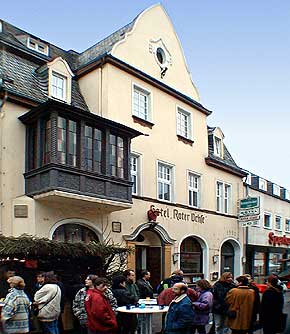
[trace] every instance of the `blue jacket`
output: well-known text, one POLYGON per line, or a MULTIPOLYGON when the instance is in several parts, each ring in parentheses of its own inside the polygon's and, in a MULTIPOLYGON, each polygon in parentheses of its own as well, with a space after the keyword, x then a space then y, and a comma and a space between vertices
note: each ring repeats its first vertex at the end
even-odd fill
POLYGON ((189 298, 185 293, 172 301, 169 308, 166 318, 165 331, 166 334, 191 334, 192 332, 193 321, 194 317, 194 313, 191 300, 189 298))

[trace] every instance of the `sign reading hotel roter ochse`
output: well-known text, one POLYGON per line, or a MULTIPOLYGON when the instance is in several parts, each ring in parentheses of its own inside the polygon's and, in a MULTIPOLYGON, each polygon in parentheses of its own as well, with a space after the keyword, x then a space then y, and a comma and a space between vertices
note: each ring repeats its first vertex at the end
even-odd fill
POLYGON ((253 226, 258 225, 260 218, 260 198, 258 197, 248 197, 238 201, 238 220, 242 227, 253 226))

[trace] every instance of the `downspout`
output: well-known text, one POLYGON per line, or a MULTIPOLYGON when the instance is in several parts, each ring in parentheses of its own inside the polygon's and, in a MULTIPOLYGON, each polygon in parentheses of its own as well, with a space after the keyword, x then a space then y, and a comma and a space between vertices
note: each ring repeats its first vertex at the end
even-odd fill
POLYGON ((3 209, 2 211, 3 205, 3 170, 2 172, 3 164, 3 131, 4 127, 3 125, 5 114, 3 110, 3 108, 4 104, 7 99, 7 92, 4 90, 3 85, 3 80, 4 79, 0 78, 0 234, 2 234, 3 230, 3 209))
POLYGON ((98 95, 99 97, 98 102, 98 106, 99 114, 102 118, 104 116, 103 113, 103 68, 105 61, 105 57, 102 57, 99 69, 98 68, 99 74, 99 80, 98 95))

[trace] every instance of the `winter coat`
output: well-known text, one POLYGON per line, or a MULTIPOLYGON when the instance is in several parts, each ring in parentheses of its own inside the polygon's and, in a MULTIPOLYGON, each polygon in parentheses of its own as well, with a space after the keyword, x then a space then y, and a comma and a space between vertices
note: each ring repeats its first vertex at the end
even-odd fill
POLYGON ((117 304, 119 307, 131 304, 135 304, 136 303, 136 299, 134 295, 131 295, 129 291, 124 287, 120 287, 117 289, 112 289, 112 292, 117 301, 117 304))
POLYGON ((135 297, 135 302, 137 303, 140 297, 139 296, 139 290, 138 286, 134 283, 128 282, 127 280, 126 284, 126 288, 129 292, 129 293, 135 297))
MULTIPOLYGON (((160 293, 157 299, 158 306, 159 305, 164 305, 168 306, 176 296, 172 289, 173 288, 167 288, 160 293)), ((187 291, 187 295, 190 299, 193 302, 197 300, 198 299, 198 295, 196 291, 190 288, 188 288, 187 291)))
POLYGON ((85 306, 87 314, 88 319, 87 326, 91 331, 95 331, 103 333, 114 334, 117 332, 117 323, 115 315, 107 299, 101 291, 97 289, 90 289, 87 294, 85 302, 85 306))
MULTIPOLYGON (((73 313, 75 316, 79 321, 81 325, 86 326, 87 322, 87 313, 85 309, 85 300, 87 295, 87 291, 90 291, 85 287, 78 291, 73 301, 72 309, 73 313)), ((104 295, 107 299, 113 310, 115 311, 117 307, 118 307, 116 298, 113 295, 112 291, 108 288, 104 293, 104 295)))
POLYGON ((139 279, 136 284, 137 284, 139 291, 139 295, 141 299, 144 299, 148 297, 153 298, 153 288, 150 283, 150 282, 143 279, 139 279))
POLYGON ((207 290, 204 290, 200 292, 197 302, 193 302, 193 304, 195 313, 194 318, 194 325, 206 325, 209 321, 209 314, 211 311, 213 303, 213 296, 211 292, 207 290))
POLYGON ((252 319, 255 300, 255 292, 247 286, 239 286, 230 290, 227 294, 226 298, 226 302, 229 306, 228 311, 236 311, 236 316, 234 319, 228 318, 226 322, 228 327, 235 330, 247 330, 251 327, 251 323, 252 319))
POLYGON ((167 334, 179 333, 186 334, 190 334, 192 331, 193 321, 194 317, 194 313, 191 300, 186 294, 182 294, 182 295, 174 299, 170 304, 168 312, 166 317, 165 332, 167 334))
POLYGON ((4 301, 4 305, 2 309, 1 317, 3 324, 4 329, 6 334, 15 333, 29 333, 29 318, 30 302, 27 296, 23 290, 19 290, 13 287, 8 293, 4 301))
POLYGON ((283 294, 280 288, 270 287, 265 290, 262 296, 260 316, 261 321, 263 328, 267 328, 271 332, 275 333, 279 331, 277 329, 281 321, 282 314, 283 309, 284 299, 283 294))
POLYGON ((225 300, 227 293, 233 288, 236 286, 232 283, 217 281, 214 285, 212 290, 213 296, 213 313, 226 315, 227 310, 228 306, 226 305, 225 300))
POLYGON ((157 293, 159 294, 165 289, 170 288, 176 283, 184 282, 184 280, 183 276, 178 275, 174 274, 172 276, 163 280, 158 284, 157 289, 157 293))
POLYGON ((39 320, 45 322, 50 322, 58 319, 61 312, 61 290, 57 284, 45 284, 42 288, 35 293, 34 300, 38 305, 39 312, 38 317, 39 320))
POLYGON ((72 309, 73 313, 77 319, 78 319, 80 324, 84 326, 87 324, 87 314, 85 308, 85 301, 87 293, 87 289, 84 287, 77 292, 73 301, 72 309))

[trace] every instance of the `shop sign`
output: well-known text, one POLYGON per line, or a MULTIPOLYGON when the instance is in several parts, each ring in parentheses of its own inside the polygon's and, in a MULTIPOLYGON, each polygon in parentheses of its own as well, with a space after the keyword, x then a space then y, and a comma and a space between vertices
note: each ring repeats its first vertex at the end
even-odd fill
POLYGON ((161 208, 158 208, 151 204, 150 209, 147 213, 149 220, 151 217, 151 212, 152 212, 157 216, 177 221, 185 221, 203 224, 204 223, 205 223, 206 216, 203 214, 191 211, 190 210, 186 211, 175 208, 171 208, 167 207, 165 209, 161 208))
POLYGON ((239 200, 238 205, 238 221, 240 222, 242 227, 244 227, 258 225, 260 218, 260 198, 258 197, 248 197, 243 199, 239 200))
POLYGON ((283 245, 290 246, 290 238, 285 236, 274 236, 276 235, 272 232, 270 232, 268 236, 269 239, 269 243, 273 245, 274 246, 279 245, 283 245))

